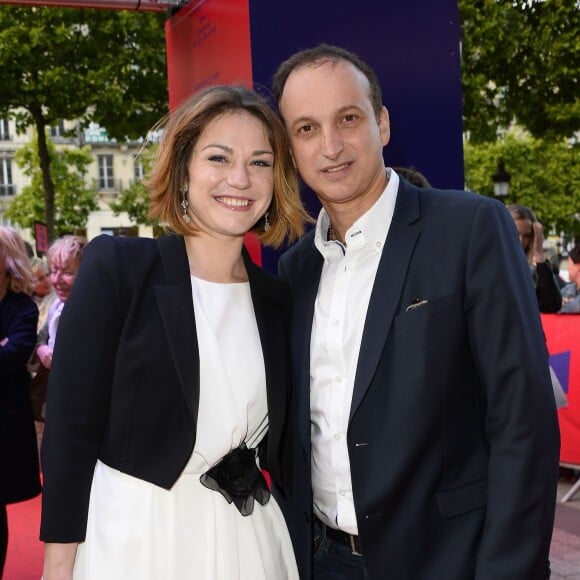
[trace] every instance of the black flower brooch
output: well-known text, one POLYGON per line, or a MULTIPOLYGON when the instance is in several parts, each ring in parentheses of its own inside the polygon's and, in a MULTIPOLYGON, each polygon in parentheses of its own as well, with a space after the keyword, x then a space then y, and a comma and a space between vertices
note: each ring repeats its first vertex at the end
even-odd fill
POLYGON ((229 503, 233 503, 242 516, 249 516, 254 510, 254 498, 262 505, 266 504, 270 497, 270 492, 265 478, 256 463, 256 454, 254 449, 248 449, 244 443, 224 456, 216 465, 200 476, 200 481, 206 488, 220 492, 229 503))

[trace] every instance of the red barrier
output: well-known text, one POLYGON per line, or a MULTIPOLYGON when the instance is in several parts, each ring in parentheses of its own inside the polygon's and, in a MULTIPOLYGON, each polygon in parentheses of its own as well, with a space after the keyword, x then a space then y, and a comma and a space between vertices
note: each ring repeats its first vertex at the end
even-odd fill
POLYGON ((558 410, 561 440, 560 462, 565 463, 580 465, 580 315, 570 314, 543 314, 541 317, 550 356, 550 363, 565 391, 568 399, 568 405, 558 410))

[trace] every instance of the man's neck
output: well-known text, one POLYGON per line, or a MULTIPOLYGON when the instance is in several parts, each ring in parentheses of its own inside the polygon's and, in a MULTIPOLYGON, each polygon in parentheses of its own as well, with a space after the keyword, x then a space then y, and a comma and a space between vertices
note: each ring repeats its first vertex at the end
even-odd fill
POLYGON ((334 239, 344 243, 346 234, 349 228, 373 206, 378 200, 387 187, 389 180, 389 172, 386 172, 384 179, 375 184, 372 190, 365 195, 346 203, 323 202, 322 204, 330 220, 329 234, 333 236, 334 239))

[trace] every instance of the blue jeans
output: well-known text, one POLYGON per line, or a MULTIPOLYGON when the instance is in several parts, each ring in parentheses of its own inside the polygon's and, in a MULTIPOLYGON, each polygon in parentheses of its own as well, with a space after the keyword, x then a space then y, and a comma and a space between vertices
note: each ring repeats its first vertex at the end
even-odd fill
POLYGON ((344 545, 329 539, 326 535, 326 526, 315 519, 314 528, 314 547, 313 570, 313 580, 368 580, 369 577, 366 571, 363 557, 359 555, 353 555, 351 549, 344 545))

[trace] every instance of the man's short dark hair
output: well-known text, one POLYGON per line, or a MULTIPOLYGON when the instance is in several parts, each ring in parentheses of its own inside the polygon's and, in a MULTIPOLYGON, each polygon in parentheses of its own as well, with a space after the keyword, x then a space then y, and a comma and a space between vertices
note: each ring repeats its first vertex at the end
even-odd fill
POLYGON ((370 98, 373 109, 378 119, 383 105, 381 87, 377 76, 373 69, 357 55, 343 48, 327 44, 321 44, 314 48, 302 50, 294 54, 279 66, 273 77, 272 86, 274 96, 279 106, 287 79, 294 70, 308 66, 318 66, 329 62, 334 65, 340 61, 346 61, 351 63, 363 73, 369 82, 370 88, 370 98))

